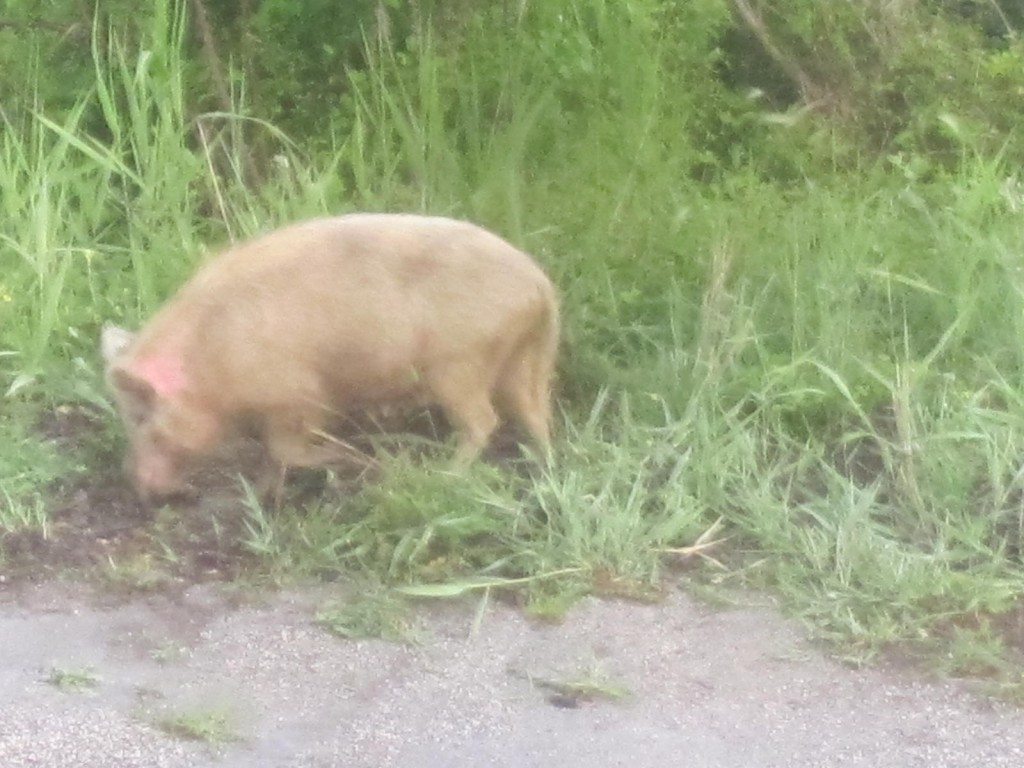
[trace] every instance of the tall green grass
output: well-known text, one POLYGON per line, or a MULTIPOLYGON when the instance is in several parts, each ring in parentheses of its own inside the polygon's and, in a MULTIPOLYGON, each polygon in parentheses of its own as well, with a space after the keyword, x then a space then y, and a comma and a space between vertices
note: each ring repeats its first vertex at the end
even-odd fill
MULTIPOLYGON (((564 36, 543 47, 526 30, 465 29, 461 47, 442 48, 424 25, 412 54, 398 55, 378 41, 369 46, 369 68, 352 74, 352 119, 330 153, 307 158, 299 141, 248 114, 242 88, 233 114, 188 114, 181 15, 156 16, 145 49, 96 48, 96 85, 68 115, 38 115, 0 135, 0 197, 5 223, 0 244, 0 368, 9 399, 103 401, 93 341, 103 319, 139 321, 164 299, 211 247, 301 215, 358 208, 419 210, 465 216, 491 226, 537 255, 561 289, 566 325, 559 384, 560 425, 554 461, 547 469, 481 467, 457 477, 400 456, 385 460, 384 478, 347 499, 329 495, 292 514, 272 515, 249 502, 245 543, 277 577, 300 573, 331 577, 366 569, 396 583, 449 584, 448 592, 525 583, 536 602, 593 588, 646 596, 680 558, 705 564, 692 578, 767 586, 827 635, 852 641, 859 656, 889 640, 925 636, 952 620, 1008 610, 1024 583, 1022 328, 1020 188, 998 160, 966 154, 959 173, 923 183, 894 168, 800 185, 771 184, 739 168, 725 183, 706 187, 692 178, 702 150, 685 130, 704 106, 677 87, 705 62, 667 61, 658 27, 648 18, 622 25, 612 16, 565 17, 564 36)), ((1 461, 0 494, 26 499, 22 472, 1 461)))

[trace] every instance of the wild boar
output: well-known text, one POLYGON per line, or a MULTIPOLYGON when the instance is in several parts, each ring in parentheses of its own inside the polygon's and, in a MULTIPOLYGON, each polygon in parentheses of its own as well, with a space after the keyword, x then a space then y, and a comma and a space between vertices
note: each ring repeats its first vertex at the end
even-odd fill
POLYGON ((100 337, 107 378, 131 442, 127 466, 137 492, 147 500, 186 489, 189 469, 215 449, 238 424, 254 425, 269 457, 268 473, 277 473, 278 490, 288 467, 321 467, 339 461, 337 446, 321 438, 334 415, 351 410, 412 401, 440 406, 457 434, 456 464, 471 463, 488 443, 502 416, 516 420, 545 454, 549 448, 552 379, 559 340, 559 316, 555 288, 533 259, 496 235, 468 222, 420 215, 360 213, 298 222, 230 248, 205 264, 138 334, 107 324, 100 337))

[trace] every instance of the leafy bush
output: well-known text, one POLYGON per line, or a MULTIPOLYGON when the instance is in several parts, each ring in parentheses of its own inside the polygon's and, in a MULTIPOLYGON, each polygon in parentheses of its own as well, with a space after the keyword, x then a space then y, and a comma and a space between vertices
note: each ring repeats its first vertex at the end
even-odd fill
POLYGON ((781 123, 796 135, 784 138, 783 149, 768 147, 769 169, 777 171, 792 162, 806 176, 837 162, 845 166, 862 164, 893 153, 904 153, 918 161, 918 169, 953 169, 966 152, 1022 157, 1024 145, 1016 130, 1015 95, 1024 92, 1024 52, 1007 16, 1000 15, 1005 36, 991 37, 971 14, 958 13, 968 4, 909 2, 818 3, 813 0, 787 0, 769 5, 736 0, 741 25, 730 33, 724 65, 728 82, 764 90, 771 108, 792 111, 781 123), (802 142, 813 151, 800 160, 802 142))

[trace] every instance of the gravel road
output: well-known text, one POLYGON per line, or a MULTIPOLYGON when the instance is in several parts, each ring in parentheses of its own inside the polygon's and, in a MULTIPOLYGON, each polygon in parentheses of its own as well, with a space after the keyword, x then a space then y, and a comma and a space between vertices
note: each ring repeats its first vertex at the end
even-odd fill
POLYGON ((972 695, 956 684, 934 684, 893 669, 851 670, 833 661, 807 641, 800 629, 767 608, 710 608, 680 593, 655 606, 585 599, 557 626, 532 622, 512 608, 492 603, 474 630, 474 606, 431 603, 418 608, 422 636, 418 645, 339 640, 312 622, 316 610, 332 593, 320 590, 238 600, 217 587, 195 587, 180 595, 113 601, 64 584, 0 589, 0 765, 4 768, 196 768, 387 768, 532 768, 701 766, 706 768, 980 766, 1024 766, 1024 713, 972 695), (224 717, 237 741, 215 747, 167 735, 155 722, 184 714, 224 717), (581 700, 555 694, 542 683, 582 677, 627 688, 625 697, 581 700), (91 670, 93 688, 82 692, 66 692, 45 681, 54 670, 91 670))

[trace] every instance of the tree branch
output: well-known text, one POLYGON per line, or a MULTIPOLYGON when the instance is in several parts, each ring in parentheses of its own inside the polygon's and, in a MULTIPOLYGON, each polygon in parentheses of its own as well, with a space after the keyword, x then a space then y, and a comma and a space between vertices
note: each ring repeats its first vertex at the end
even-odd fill
POLYGON ((747 0, 733 0, 734 6, 748 29, 752 32, 767 54, 798 87, 805 103, 810 106, 825 99, 827 90, 819 84, 804 70, 793 56, 784 51, 772 38, 767 26, 758 11, 754 9, 747 0))
POLYGON ((58 33, 63 37, 81 36, 83 26, 77 22, 65 24, 37 19, 25 20, 20 20, 8 18, 0 18, 0 29, 9 28, 19 30, 37 30, 58 33))
POLYGON ((230 92, 222 63, 217 51, 215 38, 203 0, 191 0, 196 23, 202 42, 202 48, 216 96, 222 111, 229 113, 232 107, 230 92))

